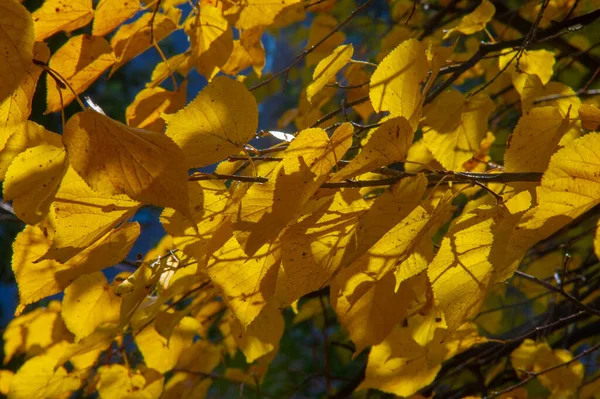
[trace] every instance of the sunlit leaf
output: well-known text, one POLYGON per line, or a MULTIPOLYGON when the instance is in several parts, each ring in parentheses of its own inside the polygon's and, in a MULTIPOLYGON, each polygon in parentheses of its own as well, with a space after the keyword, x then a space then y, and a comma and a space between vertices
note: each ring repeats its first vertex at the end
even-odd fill
POLYGON ((164 378, 162 374, 152 369, 147 369, 143 372, 139 370, 132 370, 125 366, 118 364, 100 366, 97 371, 99 376, 98 384, 97 388, 100 398, 105 399, 121 398, 134 399, 158 399, 163 391, 164 378))
POLYGON ((262 70, 265 66, 266 58, 265 50, 260 40, 264 29, 261 26, 256 28, 248 29, 242 32, 239 40, 234 40, 234 45, 230 56, 226 64, 221 67, 223 72, 235 76, 245 69, 251 66, 258 77, 262 77, 262 70))
POLYGON ((482 0, 479 6, 475 8, 472 12, 462 17, 460 23, 455 27, 447 31, 444 36, 444 40, 454 32, 459 32, 466 35, 470 35, 485 29, 485 25, 492 19, 496 11, 494 6, 489 0, 482 0))
POLYGON ((35 30, 35 41, 42 41, 60 31, 70 32, 86 25, 91 21, 93 17, 92 0, 45 0, 41 7, 32 14, 35 30))
POLYGON ((173 92, 159 87, 145 89, 140 91, 132 103, 126 108, 126 118, 128 126, 146 129, 160 133, 164 132, 165 124, 161 116, 162 113, 173 113, 184 107, 186 103, 186 94, 187 82, 184 82, 177 91, 173 92))
POLYGON ((242 3, 236 4, 230 9, 228 13, 235 21, 235 27, 242 30, 249 29, 259 26, 267 26, 273 23, 278 13, 285 8, 299 2, 301 0, 282 0, 275 2, 268 0, 249 0, 242 3))
POLYGON ((129 0, 125 1, 121 0, 100 0, 95 8, 92 34, 95 36, 103 36, 110 32, 128 19, 139 10, 141 5, 139 0, 129 0))
POLYGON ((188 216, 187 170, 180 150, 169 138, 162 134, 129 127, 95 111, 88 110, 75 114, 68 122, 63 137, 70 164, 94 190, 107 195, 125 194, 136 200, 150 204, 175 208, 188 216))
POLYGON ((231 320, 231 328, 233 336, 240 349, 244 354, 248 363, 251 363, 263 356, 267 355, 271 353, 276 353, 279 347, 279 342, 283 334, 284 326, 284 321, 280 311, 271 301, 244 331, 240 324, 235 320, 231 320))
POLYGON ((75 99, 75 95, 83 92, 105 71, 115 62, 111 46, 104 38, 83 34, 72 37, 50 57, 49 66, 68 82, 71 88, 60 89, 52 76, 47 75, 47 106, 46 113, 55 112, 68 105, 75 99))
POLYGON ((313 75, 313 82, 306 88, 307 97, 308 101, 312 103, 312 101, 315 96, 331 79, 335 77, 338 72, 351 60, 354 51, 352 44, 348 44, 337 48, 328 56, 321 60, 315 69, 313 75))
POLYGON ((310 27, 308 39, 305 49, 308 49, 317 44, 326 37, 328 38, 316 49, 306 56, 306 66, 316 65, 320 60, 331 54, 333 50, 339 46, 345 41, 346 35, 338 30, 332 34, 333 29, 338 25, 338 21, 332 16, 326 13, 320 13, 314 18, 310 27))
POLYGON ((224 77, 217 77, 199 93, 197 97, 183 109, 172 115, 162 115, 168 125, 166 134, 175 141, 182 150, 188 167, 193 168, 206 166, 219 161, 228 156, 237 154, 250 139, 255 135, 258 124, 258 108, 253 95, 247 90, 243 84, 224 77))

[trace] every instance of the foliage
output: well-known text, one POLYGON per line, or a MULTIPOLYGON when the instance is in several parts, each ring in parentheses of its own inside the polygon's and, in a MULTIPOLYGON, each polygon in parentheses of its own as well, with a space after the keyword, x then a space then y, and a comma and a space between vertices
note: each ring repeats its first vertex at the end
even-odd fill
POLYGON ((27 224, 13 242, 12 268, 19 290, 19 307, 3 334, 5 370, 0 370, 0 392, 14 399, 37 397, 171 398, 238 395, 286 397, 294 394, 337 397, 392 394, 405 397, 598 397, 599 262, 600 146, 600 118, 594 81, 597 76, 598 2, 545 0, 511 8, 498 0, 382 3, 323 0, 313 2, 140 0, 47 0, 32 13, 16 0, 0 2, 0 172, 6 209, 27 224), (111 118, 90 100, 86 106, 79 96, 108 71, 110 75, 150 47, 162 57, 145 88, 126 109, 126 124, 111 118), (305 50, 279 72, 262 77, 266 59, 261 36, 282 32, 307 40, 305 50), (156 248, 132 262, 125 260, 141 231, 132 217, 146 205, 164 208, 159 219, 167 234, 156 248), (41 75, 46 76, 47 112, 62 112, 73 100, 84 109, 64 120, 60 135, 30 120, 34 94, 41 75), (260 114, 270 98, 282 90, 294 92, 297 105, 282 110, 272 132, 257 132, 260 114), (181 30, 189 37, 189 50, 166 59, 158 42, 181 30), (197 71, 210 82, 186 105, 187 76, 197 71), (71 36, 52 54, 44 41, 64 30, 71 36), (101 271, 118 264, 128 269, 113 278, 101 271), (65 294, 40 306, 28 306, 60 293, 65 294), (216 164, 214 174, 197 171, 216 164))

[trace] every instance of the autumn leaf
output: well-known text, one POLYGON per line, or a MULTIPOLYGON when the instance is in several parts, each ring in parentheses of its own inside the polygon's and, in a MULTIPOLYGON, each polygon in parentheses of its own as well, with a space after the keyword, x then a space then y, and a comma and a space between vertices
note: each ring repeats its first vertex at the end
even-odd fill
POLYGON ((389 111, 393 117, 402 116, 408 120, 414 128, 420 117, 421 97, 421 83, 425 81, 428 71, 428 65, 425 53, 425 46, 414 38, 403 42, 382 60, 373 74, 370 81, 370 90, 369 94, 372 105, 376 112, 389 111))
POLYGON ((282 0, 275 3, 268 0, 248 0, 247 2, 236 4, 226 13, 229 17, 235 21, 236 28, 243 30, 261 26, 267 26, 272 24, 279 12, 286 8, 299 2, 299 0, 282 0))
POLYGON ((248 29, 242 32, 239 40, 234 40, 234 45, 230 56, 225 65, 220 68, 223 72, 234 76, 237 75, 245 69, 251 66, 258 77, 262 77, 262 70, 265 66, 266 58, 265 50, 261 42, 261 37, 264 30, 261 26, 256 28, 248 29))
POLYGON ((65 289, 65 296, 63 300, 62 316, 68 328, 75 336, 75 340, 78 341, 90 335, 99 326, 104 323, 117 323, 119 320, 120 308, 120 298, 116 295, 104 276, 101 272, 92 273, 84 275, 78 278, 65 289))
POLYGON ((97 371, 99 378, 97 388, 100 398, 105 399, 115 398, 146 399, 158 399, 163 391, 164 376, 156 370, 151 369, 147 369, 143 372, 139 370, 132 370, 125 366, 119 364, 101 365, 97 371))
POLYGON ((425 115, 425 122, 428 126, 424 132, 423 138, 428 148, 443 167, 449 170, 457 170, 476 153, 487 131, 487 120, 494 108, 494 104, 488 96, 480 93, 468 99, 460 92, 453 90, 442 93, 431 105, 424 110, 425 115))
POLYGON ((118 0, 100 0, 96 6, 94 13, 93 27, 92 32, 92 36, 103 36, 109 33, 128 19, 140 9, 141 5, 139 0, 130 0, 126 1, 118 0))
POLYGON ((346 35, 342 32, 336 31, 332 34, 333 29, 337 26, 338 22, 333 16, 326 13, 320 13, 314 18, 310 27, 307 43, 305 49, 309 49, 324 39, 326 40, 316 49, 306 56, 306 66, 316 65, 320 60, 331 54, 333 50, 342 44, 346 40, 346 35))
POLYGON ((340 46, 333 51, 332 54, 320 61, 313 74, 313 82, 308 86, 306 90, 308 101, 312 103, 312 101, 315 96, 331 79, 335 77, 338 72, 351 60, 353 53, 353 48, 352 44, 340 46))
POLYGON ((68 122, 63 137, 70 164, 93 190, 106 195, 125 194, 134 199, 145 203, 177 209, 188 216, 187 170, 181 152, 171 140, 162 134, 129 127, 95 111, 89 110, 75 114, 68 122))
POLYGON ((258 108, 253 95, 247 90, 243 84, 224 77, 218 77, 200 92, 197 97, 183 109, 174 114, 162 116, 168 124, 166 133, 183 151, 188 168, 196 168, 206 166, 221 160, 227 156, 237 154, 250 139, 255 135, 258 124, 258 108))
POLYGON ((553 74, 553 68, 555 61, 555 54, 547 50, 525 50, 518 56, 518 70, 517 67, 516 54, 512 53, 505 54, 499 57, 499 66, 500 70, 505 70, 511 77, 514 86, 518 93, 522 93, 529 74, 530 75, 537 75, 540 79, 543 85, 547 84, 550 80, 553 74))
POLYGON ((42 41, 58 32, 63 31, 70 32, 87 25, 93 18, 92 0, 45 0, 41 7, 32 13, 35 31, 35 41, 42 41))
POLYGON ((47 106, 46 113, 56 112, 71 103, 76 97, 84 91, 105 71, 114 64, 115 61, 110 44, 104 38, 83 34, 72 37, 50 57, 49 65, 58 75, 66 80, 70 87, 60 88, 52 76, 47 75, 47 106))
POLYGON ((582 127, 589 130, 597 130, 600 126, 600 109, 599 109, 593 105, 589 104, 582 104, 579 110, 579 116, 582 122, 582 127))
POLYGON ((185 81, 178 90, 173 92, 159 87, 145 89, 140 91, 132 103, 126 108, 126 121, 129 126, 145 129, 160 133, 164 132, 165 124, 161 116, 162 113, 173 113, 184 107, 186 102, 186 94, 187 82, 185 81))
POLYGON ((468 35, 478 32, 485 29, 485 25, 492 19, 496 11, 494 6, 489 0, 482 0, 479 6, 475 8, 472 12, 464 16, 457 26, 447 31, 444 36, 444 40, 454 32, 459 32, 463 34, 468 35))
POLYGON ((226 19, 224 18, 220 9, 209 4, 205 4, 201 9, 194 19, 188 19, 188 23, 184 29, 190 38, 191 56, 198 72, 210 80, 219 72, 220 68, 226 64, 233 50, 233 33, 226 19))
POLYGON ((3 1, 0 8, 0 104, 4 102, 13 92, 18 86, 25 75, 31 63, 33 56, 34 30, 32 17, 26 9, 16 0, 3 1))

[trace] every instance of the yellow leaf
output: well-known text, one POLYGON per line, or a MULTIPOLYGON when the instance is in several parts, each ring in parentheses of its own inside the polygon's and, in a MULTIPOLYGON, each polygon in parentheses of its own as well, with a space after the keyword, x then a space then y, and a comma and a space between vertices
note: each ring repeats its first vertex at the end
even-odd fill
POLYGON ((166 62, 164 61, 157 63, 152 73, 151 81, 145 85, 150 88, 155 87, 161 83, 172 74, 177 72, 185 78, 192 67, 191 60, 191 51, 189 50, 183 53, 178 54, 172 57, 168 58, 166 62))
POLYGON ((409 396, 431 383, 435 378, 441 367, 442 362, 478 343, 486 340, 478 336, 476 327, 468 322, 460 330, 450 333, 442 329, 437 329, 433 340, 427 346, 421 346, 411 337, 411 329, 396 327, 381 344, 373 346, 369 354, 365 378, 357 390, 373 388, 404 397, 409 396))
POLYGON ((188 23, 186 23, 185 30, 189 37, 192 56, 198 72, 210 80, 218 73, 220 69, 228 60, 233 50, 233 33, 226 19, 224 18, 220 9, 209 4, 205 4, 200 8, 200 12, 193 18, 188 19, 188 23))
POLYGON ((97 5, 95 11, 93 24, 92 35, 97 36, 103 36, 109 33, 118 26, 128 19, 140 9, 141 5, 139 0, 130 0, 126 1, 120 0, 100 0, 97 5))
POLYGON ((50 57, 49 66, 68 82, 71 87, 59 88, 53 76, 47 75, 47 106, 46 113, 56 112, 71 103, 75 98, 76 94, 80 94, 84 91, 105 71, 115 62, 111 46, 104 38, 83 34, 72 37, 50 57), (74 94, 71 88, 76 92, 74 94))
POLYGON ((110 73, 111 75, 120 67, 153 45, 150 36, 150 23, 153 18, 153 30, 154 40, 158 42, 166 37, 177 28, 176 23, 162 13, 145 12, 140 18, 129 24, 122 25, 112 38, 110 42, 117 60, 110 73))
POLYGON ((429 71, 424 45, 416 39, 409 39, 398 46, 383 59, 371 77, 369 94, 372 105, 376 112, 389 111, 392 117, 401 116, 405 117, 415 129, 421 113, 421 85, 425 80, 429 71))
POLYGON ((141 128, 160 133, 164 132, 165 125, 164 121, 161 117, 161 113, 173 113, 184 107, 186 103, 186 93, 187 81, 185 81, 175 93, 159 87, 143 89, 136 96, 133 102, 126 108, 126 120, 128 125, 132 127, 141 128))
POLYGON ((3 334, 4 348, 4 363, 7 363, 16 354, 27 354, 29 357, 37 355, 58 342, 72 339, 72 334, 69 333, 60 316, 61 306, 59 302, 55 301, 51 301, 47 307, 39 307, 28 313, 15 318, 10 321, 3 334))
POLYGON ((258 107, 254 97, 243 84, 224 77, 217 77, 199 93, 197 97, 183 109, 172 115, 162 115, 168 125, 166 134, 173 139, 183 151, 188 168, 196 168, 206 166, 219 161, 228 156, 237 154, 250 139, 254 137, 258 124, 258 107))
POLYGON ((492 229, 494 225, 494 217, 499 212, 495 209, 490 207, 475 210, 471 213, 464 214, 455 220, 443 240, 439 250, 428 269, 428 275, 432 285, 434 296, 440 308, 444 313, 449 331, 454 331, 468 319, 476 314, 487 293, 488 286, 492 273, 492 264, 489 258, 495 235, 492 229))
POLYGON ((187 185, 187 170, 180 150, 169 138, 162 134, 129 127, 95 111, 88 110, 76 114, 68 120, 63 138, 70 164, 90 186, 94 190, 108 195, 125 194, 134 199, 145 203, 177 209, 185 215, 189 215, 187 185))
POLYGON ((499 57, 499 66, 500 70, 504 70, 511 76, 513 84, 516 90, 521 94, 527 80, 528 75, 537 75, 540 79, 543 85, 546 85, 550 80, 553 74, 553 68, 555 61, 554 53, 546 50, 536 50, 532 51, 524 50, 519 57, 518 70, 517 67, 517 59, 514 52, 510 52, 499 57))
POLYGON ((235 76, 248 67, 252 66, 255 73, 260 79, 266 60, 266 54, 260 39, 264 30, 262 27, 259 27, 245 30, 241 33, 240 40, 235 40, 233 50, 226 64, 221 67, 223 72, 235 76))
POLYGON ((494 104, 488 96, 480 93, 467 100, 462 93, 452 90, 443 93, 430 105, 425 110, 425 123, 430 127, 425 129, 423 138, 429 149, 444 168, 451 170, 457 170, 476 153, 482 140, 486 135, 488 124, 487 120, 494 108, 494 104))
POLYGON ((436 169, 441 169, 442 167, 436 160, 423 139, 419 139, 413 143, 413 144, 409 149, 406 156, 405 171, 415 173, 424 170, 426 165, 436 169))
POLYGON ((593 130, 597 130, 600 126, 600 109, 593 105, 589 104, 582 104, 579 109, 579 116, 581 119, 583 129, 593 130))
POLYGON ((13 253, 12 266, 18 286, 20 302, 17 313, 21 312, 25 305, 62 291, 81 275, 98 271, 121 261, 128 253, 139 233, 139 223, 126 223, 102 237, 90 246, 64 264, 51 260, 44 260, 34 263, 37 259, 41 258, 51 245, 51 241, 47 236, 42 228, 35 226, 28 226, 18 235, 13 244, 13 253))
POLYGON ((164 376, 155 370, 151 369, 146 369, 143 373, 139 370, 132 370, 120 364, 114 364, 100 366, 97 371, 99 378, 97 388, 100 398, 105 399, 158 399, 163 391, 164 376))
POLYGON ((544 342, 537 343, 530 339, 525 339, 520 346, 511 353, 511 362, 517 373, 525 378, 528 372, 540 372, 549 368, 557 366, 564 363, 571 362, 569 364, 543 373, 537 377, 540 383, 547 388, 554 394, 558 396, 566 397, 576 392, 577 388, 582 384, 584 373, 584 366, 578 361, 572 361, 573 357, 569 351, 562 349, 558 349, 552 350, 548 344, 544 342))
POLYGON ((345 41, 346 35, 338 30, 332 34, 333 29, 338 25, 338 21, 332 16, 326 13, 319 13, 313 20, 309 32, 308 42, 307 43, 305 49, 308 49, 320 42, 323 38, 327 37, 327 39, 318 47, 306 56, 306 67, 316 65, 319 61, 332 53, 334 49, 341 45, 345 41))
MULTIPOLYGON (((28 118, 31 112, 32 100, 36 87, 36 85, 42 69, 31 62, 25 66, 24 74, 8 97, 0 100, 0 149, 2 149, 8 139, 13 133, 22 131, 25 127, 24 123, 28 118)), ((43 43, 36 43, 34 46, 34 59, 42 61, 46 61, 50 55, 48 47, 43 43)), ((10 83, 6 83, 9 88, 10 83)), ((12 72, 7 75, 11 76, 12 72)))
POLYGON ((261 26, 268 26, 272 24, 280 11, 287 7, 300 2, 300 0, 282 0, 275 2, 268 0, 250 0, 237 4, 227 13, 232 15, 236 22, 235 23, 236 28, 243 30, 261 26))
POLYGON ((360 153, 354 158, 340 171, 335 174, 331 179, 332 182, 339 182, 366 172, 373 171, 377 168, 405 160, 408 150, 412 143, 414 135, 414 131, 408 122, 404 117, 396 117, 388 120, 369 134, 365 140, 360 153))
POLYGON ((251 186, 241 200, 239 206, 239 210, 235 210, 234 219, 237 239, 249 256, 253 255, 259 248, 269 240, 277 236, 282 228, 295 217, 298 211, 320 187, 328 177, 330 172, 342 158, 351 145, 352 141, 353 127, 349 124, 344 124, 337 128, 330 139, 323 129, 316 128, 304 130, 297 135, 283 154, 283 159, 274 170, 271 179, 266 183, 251 186))
POLYGON ((35 41, 42 41, 60 31, 70 32, 87 25, 93 18, 92 0, 45 0, 42 6, 32 14, 35 30, 35 41))
POLYGON ((165 385, 163 394, 161 395, 161 399, 203 399, 207 397, 208 391, 213 381, 212 379, 203 377, 189 373, 181 372, 175 372, 165 385))
POLYGON ((23 128, 16 129, 10 136, 5 146, 0 152, 0 180, 4 180, 6 171, 13 160, 18 155, 29 148, 41 145, 49 145, 59 148, 63 148, 61 135, 48 131, 42 126, 29 120, 19 125, 23 128))
POLYGON ((45 257, 47 259, 54 259, 60 262, 65 263, 72 257, 91 245, 122 222, 131 217, 142 205, 124 195, 104 196, 94 192, 72 168, 68 168, 63 178, 58 191, 55 195, 51 208, 52 223, 54 230, 52 245, 45 257))
POLYGON ((101 271, 90 274, 84 275, 78 278, 65 289, 62 310, 62 316, 68 328, 75 336, 76 342, 88 336, 99 326, 104 323, 116 323, 119 321, 120 307, 120 298, 116 295, 101 271))
POLYGON ((30 359, 22 365, 12 379, 8 397, 10 399, 53 398, 67 396, 71 393, 79 388, 84 381, 85 377, 77 372, 68 373, 65 368, 61 367, 55 369, 56 360, 63 353, 64 345, 56 345, 43 355, 37 356, 30 359))
POLYGON ((25 7, 15 0, 3 1, 0 7, 0 103, 4 102, 20 84, 21 81, 25 76, 33 58, 34 30, 32 17, 25 7))
POLYGON ((339 46, 328 56, 321 60, 314 70, 313 77, 313 82, 307 87, 306 92, 308 101, 312 103, 315 96, 326 84, 330 82, 343 67, 351 60, 353 53, 353 47, 351 43, 347 45, 339 46))
POLYGON ((466 35, 470 35, 485 29, 485 25, 491 20, 496 11, 494 6, 489 0, 482 0, 479 6, 469 14, 465 15, 457 26, 451 29, 444 35, 444 40, 455 31, 466 35))
POLYGON ((184 317, 174 329, 168 340, 159 334, 153 324, 147 327, 135 335, 135 342, 144 357, 145 364, 149 367, 158 371, 164 373, 174 368, 181 354, 191 345, 199 327, 199 323, 196 319, 189 317, 184 317))
POLYGON ((225 208, 229 197, 227 188, 223 182, 217 181, 200 181, 189 183, 190 205, 192 212, 192 220, 195 226, 182 214, 168 208, 161 213, 160 219, 164 228, 173 238, 174 245, 188 255, 196 258, 200 265, 205 265, 206 250, 211 239, 223 221, 225 208))
POLYGON ((238 346, 245 355, 247 363, 252 363, 261 357, 271 353, 277 353, 279 346, 279 342, 283 334, 284 326, 284 321, 280 310, 270 301, 261 312, 244 331, 238 320, 230 319, 231 327, 231 332, 238 346))
MULTIPOLYGON (((369 75, 363 71, 361 65, 353 64, 344 70, 344 75, 347 81, 347 86, 353 86, 354 88, 346 90, 347 101, 350 103, 362 98, 369 96, 369 75)), ((375 112, 369 100, 353 106, 353 109, 360 115, 364 122, 368 122, 369 116, 375 112)))
POLYGON ((63 148, 50 145, 39 145, 28 149, 22 152, 14 158, 7 171, 4 186, 4 200, 13 200, 13 207, 16 215, 22 220, 29 224, 36 224, 47 215, 65 170, 65 152, 63 148))
POLYGON ((12 379, 14 376, 14 372, 9 370, 0 370, 0 394, 7 396, 9 391, 10 386, 12 379))
POLYGON ((94 366, 100 354, 109 348, 115 337, 118 332, 116 328, 116 324, 102 326, 89 335, 78 342, 69 344, 64 350, 62 354, 57 360, 56 365, 61 366, 67 361, 71 362, 77 370, 82 370, 94 366))
POLYGON ((266 243, 253 256, 247 257, 243 249, 233 236, 229 241, 218 250, 214 252, 208 262, 207 272, 212 281, 224 292, 223 298, 232 312, 245 328, 258 316, 274 292, 278 266, 281 258, 279 242, 266 243))
POLYGON ((548 166, 551 156, 556 152, 559 142, 567 129, 569 121, 561 116, 559 110, 555 107, 541 107, 532 109, 521 117, 512 134, 509 138, 507 148, 504 155, 504 166, 506 172, 544 172, 548 166))

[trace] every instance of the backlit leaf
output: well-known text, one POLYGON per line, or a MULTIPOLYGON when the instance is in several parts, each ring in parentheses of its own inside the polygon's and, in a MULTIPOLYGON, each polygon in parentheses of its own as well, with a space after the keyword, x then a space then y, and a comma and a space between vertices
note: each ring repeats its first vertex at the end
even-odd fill
POLYGON ((262 77, 262 70, 265 66, 266 58, 265 50, 260 40, 264 29, 260 27, 245 30, 241 33, 240 40, 234 40, 233 50, 226 64, 221 68, 224 73, 235 76, 245 69, 251 66, 258 77, 262 77))
POLYGON ((333 50, 339 46, 345 41, 346 35, 338 30, 332 34, 333 29, 338 25, 338 21, 333 16, 326 13, 319 13, 313 20, 309 32, 308 42, 307 43, 305 49, 309 49, 326 37, 328 38, 316 49, 306 56, 306 66, 316 65, 320 60, 331 54, 333 50))
POLYGON ((125 194, 134 199, 145 203, 177 209, 188 216, 187 170, 181 152, 169 138, 162 134, 129 127, 95 111, 88 110, 74 115, 68 122, 63 137, 70 163, 92 189, 106 195, 125 194))
POLYGON ((15 89, 19 86, 21 79, 25 76, 33 58, 34 31, 32 18, 28 11, 16 0, 3 1, 0 5, 0 103, 10 96, 15 89))
POLYGON ((351 60, 353 53, 353 47, 351 43, 347 45, 339 46, 328 56, 321 60, 315 69, 313 75, 313 82, 308 86, 306 90, 308 101, 312 103, 312 101, 315 96, 331 79, 335 77, 338 72, 351 60))
POLYGON ((47 75, 47 106, 46 113, 54 112, 71 103, 75 98, 75 94, 80 94, 84 91, 105 71, 115 62, 111 46, 104 38, 83 34, 72 37, 50 57, 49 66, 68 82, 75 93, 69 88, 60 89, 51 75, 47 75))
POLYGON ((76 342, 88 336, 99 326, 104 323, 117 323, 119 320, 120 304, 120 298, 116 295, 104 276, 100 271, 95 273, 84 275, 78 278, 65 289, 65 293, 62 310, 62 316, 68 328, 75 336, 76 342))
POLYGON ((226 19, 224 18, 220 9, 209 4, 202 6, 199 12, 194 19, 189 19, 185 29, 190 39, 191 55, 198 72, 210 80, 218 73, 220 69, 228 61, 233 49, 233 33, 226 19))
POLYGON ((457 170, 475 154, 486 134, 488 125, 488 117, 494 108, 494 104, 488 96, 480 93, 468 99, 460 92, 453 90, 442 93, 431 105, 425 109, 425 123, 429 126, 424 129, 423 138, 429 149, 444 168, 451 170, 457 170))
MULTIPOLYGON (((140 54, 153 45, 151 41, 150 28, 150 24, 153 17, 153 12, 147 12, 130 24, 122 25, 112 38, 110 43, 112 47, 117 61, 111 71, 111 75, 121 66, 140 54)), ((157 12, 153 21, 153 28, 154 40, 158 42, 166 37, 176 29, 176 23, 163 14, 157 12)))
POLYGON ((598 130, 600 126, 600 109, 599 109, 593 105, 589 104, 582 104, 579 110, 579 116, 581 119, 582 127, 589 130, 598 130))
POLYGON ((41 7, 32 14, 35 30, 35 41, 42 41, 60 31, 70 32, 86 25, 91 21, 93 17, 92 0, 45 0, 41 7))
POLYGON ((169 91, 160 87, 148 88, 140 91, 132 103, 126 108, 126 118, 128 126, 146 129, 161 133, 164 131, 165 123, 161 116, 162 113, 173 113, 184 107, 186 102, 186 92, 187 82, 184 82, 176 92, 169 91))
POLYGON ((42 228, 35 226, 27 226, 17 237, 13 244, 13 255, 12 266, 19 289, 20 303, 16 313, 21 313, 25 305, 62 291, 81 275, 95 272, 117 263, 124 259, 139 234, 139 223, 127 223, 101 238, 64 264, 59 263, 53 260, 44 260, 34 263, 44 255, 51 245, 51 241, 42 228))
POLYGON ((92 33, 95 36, 103 36, 110 32, 128 19, 139 10, 141 5, 139 0, 129 0, 125 1, 121 0, 100 0, 97 5, 94 13, 94 17, 92 33))
POLYGON ((510 52, 499 57, 499 67, 502 71, 506 67, 506 73, 510 74, 514 86, 517 92, 521 93, 527 80, 529 74, 537 75, 540 79, 543 85, 548 83, 553 74, 553 68, 555 61, 555 57, 554 53, 547 50, 524 50, 518 58, 518 70, 517 67, 517 59, 514 52, 510 52))
POLYGON ((231 330, 236 343, 244 354, 248 363, 251 363, 261 357, 271 353, 276 353, 279 347, 279 342, 283 334, 284 326, 284 321, 280 311, 271 301, 244 331, 237 319, 231 321, 231 330))
POLYGON ((485 25, 491 20, 495 13, 495 7, 489 0, 482 0, 481 4, 469 14, 465 15, 457 26, 447 31, 447 32, 444 36, 445 39, 456 31, 466 35, 470 35, 485 29, 485 25))
POLYGON ((250 0, 237 4, 228 12, 235 18, 235 27, 242 30, 253 28, 259 26, 267 26, 273 23, 278 13, 285 8, 299 2, 301 0, 280 0, 276 2, 268 0, 250 0))
POLYGON ((152 369, 147 369, 143 372, 139 370, 132 370, 120 364, 113 364, 100 366, 97 371, 99 377, 97 389, 101 399, 158 399, 163 391, 164 378, 162 374, 152 369))
POLYGON ((258 108, 254 97, 243 84, 224 77, 217 77, 199 93, 197 97, 183 109, 172 115, 162 115, 168 125, 166 134, 182 149, 188 168, 194 168, 206 166, 219 161, 228 156, 237 154, 250 139, 255 135, 258 124, 258 108))

